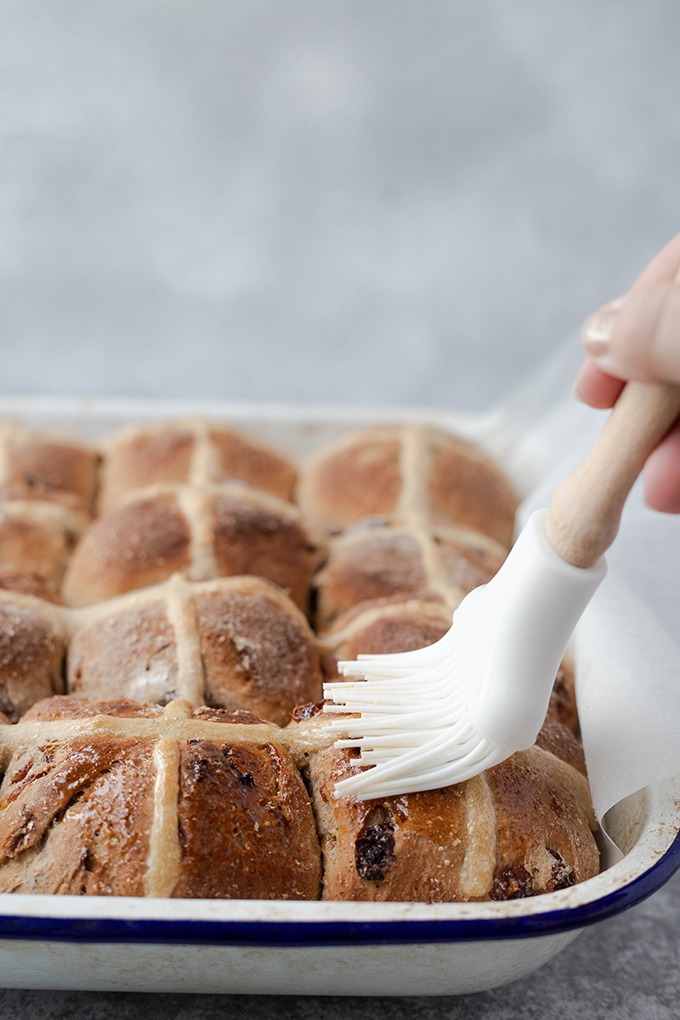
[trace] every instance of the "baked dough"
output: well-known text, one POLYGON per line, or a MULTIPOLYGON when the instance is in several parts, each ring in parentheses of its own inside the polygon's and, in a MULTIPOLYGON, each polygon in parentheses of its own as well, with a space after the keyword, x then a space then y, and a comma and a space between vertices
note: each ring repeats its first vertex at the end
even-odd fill
POLYGON ((118 433, 104 444, 99 513, 106 512, 126 498, 130 493, 153 484, 171 482, 193 485, 238 481, 286 500, 291 498, 296 479, 296 466, 290 458, 236 429, 194 418, 175 422, 163 422, 147 426, 132 426, 118 433))
POLYGON ((0 427, 0 500, 34 500, 47 501, 89 515, 92 511, 97 487, 99 458, 98 449, 55 431, 31 429, 9 421, 0 427))
POLYGON ((503 472, 476 446, 443 430, 420 424, 369 427, 349 433, 310 457, 302 469, 298 490, 299 502, 311 527, 323 534, 338 534, 355 522, 373 518, 394 523, 417 522, 426 529, 450 525, 478 530, 507 548, 512 540, 517 496, 503 472))
POLYGON ((40 702, 16 726, 0 728, 0 748, 6 760, 6 773, 0 792, 0 892, 227 898, 315 899, 319 894, 321 874, 319 846, 309 798, 298 771, 273 727, 263 726, 253 714, 192 707, 185 701, 173 701, 164 708, 125 701, 89 704, 65 696, 40 702))
POLYGON ((265 719, 282 725, 288 722, 294 705, 321 698, 321 674, 316 639, 306 618, 280 588, 257 577, 243 576, 190 584, 178 575, 169 582, 95 606, 67 613, 71 635, 67 659, 67 685, 69 692, 97 701, 119 697, 162 704, 181 697, 193 705, 250 710, 265 719))
MULTIPOLYGON (((559 722, 547 720, 535 746, 468 781, 438 790, 363 801, 350 797, 334 798, 334 783, 358 770, 354 752, 327 748, 309 754, 307 767, 324 859, 324 900, 391 900, 435 902, 515 899, 567 888, 598 873, 600 855, 591 829, 595 827, 582 752, 574 735, 559 722)), ((319 714, 306 722, 308 729, 316 717, 320 728, 325 723, 319 714)))
POLYGON ((468 529, 438 528, 430 531, 410 525, 363 527, 357 525, 331 541, 326 562, 314 579, 317 611, 316 624, 321 633, 341 615, 351 608, 387 600, 416 598, 439 602, 449 611, 449 616, 467 593, 490 580, 505 559, 505 549, 486 536, 468 529))
POLYGON ((94 521, 77 546, 69 562, 62 589, 65 601, 73 606, 85 605, 161 582, 179 571, 193 581, 225 576, 252 574, 271 580, 285 590, 301 608, 307 609, 311 577, 319 559, 297 508, 275 496, 239 484, 186 486, 168 483, 141 490, 94 521))
POLYGON ((232 428, 198 419, 129 428, 95 449, 47 432, 0 429, 0 713, 0 891, 104 895, 442 901, 516 898, 563 888, 597 873, 598 856, 574 698, 573 671, 567 658, 557 676, 548 716, 535 747, 470 780, 447 789, 365 802, 332 797, 335 781, 359 768, 354 752, 336 750, 320 702, 322 677, 336 678, 338 661, 365 652, 398 652, 432 643, 445 633, 460 599, 499 570, 513 534, 516 496, 501 470, 470 443, 427 425, 382 426, 353 433, 319 451, 300 467, 287 456, 232 428))

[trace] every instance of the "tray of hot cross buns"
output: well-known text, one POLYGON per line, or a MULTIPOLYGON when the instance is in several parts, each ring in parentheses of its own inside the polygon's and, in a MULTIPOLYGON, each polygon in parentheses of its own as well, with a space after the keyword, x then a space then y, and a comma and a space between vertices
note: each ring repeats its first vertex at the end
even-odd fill
POLYGON ((492 578, 512 545, 523 483, 493 452, 488 422, 470 416, 401 410, 29 400, 4 400, 0 430, 0 979, 4 986, 325 994, 450 994, 495 986, 533 969, 571 941, 587 925, 648 895, 676 869, 674 784, 628 798, 610 823, 623 848, 621 861, 605 868, 579 728, 573 675, 579 664, 568 653, 557 673, 547 716, 535 746, 463 783, 437 790, 365 801, 333 796, 336 782, 360 768, 355 749, 337 749, 323 710, 323 682, 338 678, 338 662, 363 653, 405 651, 433 643, 450 628, 453 611, 468 592, 492 578))

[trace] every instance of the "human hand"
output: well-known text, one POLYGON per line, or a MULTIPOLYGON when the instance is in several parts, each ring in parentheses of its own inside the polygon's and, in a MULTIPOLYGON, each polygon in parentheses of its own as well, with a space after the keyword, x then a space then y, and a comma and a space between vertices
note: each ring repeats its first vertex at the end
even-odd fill
MULTIPOLYGON (((625 296, 605 305, 587 319, 583 326, 581 336, 587 355, 575 381, 575 392, 583 401, 596 408, 608 408, 613 406, 627 380, 635 379, 644 382, 668 382, 680 384, 680 233, 653 259, 625 296)), ((654 509, 669 513, 680 513, 680 419, 647 460, 643 474, 645 499, 654 509)))

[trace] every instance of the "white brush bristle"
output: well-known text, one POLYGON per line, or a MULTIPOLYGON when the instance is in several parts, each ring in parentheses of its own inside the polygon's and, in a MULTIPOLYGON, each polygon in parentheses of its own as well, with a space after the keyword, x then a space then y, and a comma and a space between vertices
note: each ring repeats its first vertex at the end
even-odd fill
POLYGON ((432 789, 463 781, 497 761, 498 749, 476 733, 470 723, 462 690, 457 675, 456 642, 450 630, 438 643, 416 651, 391 655, 361 655, 357 661, 338 663, 341 675, 365 678, 358 681, 338 681, 324 684, 324 696, 332 700, 323 707, 326 712, 336 716, 328 725, 344 736, 334 746, 343 748, 357 748, 361 754, 354 760, 362 771, 337 782, 335 796, 351 795, 361 800, 432 789))

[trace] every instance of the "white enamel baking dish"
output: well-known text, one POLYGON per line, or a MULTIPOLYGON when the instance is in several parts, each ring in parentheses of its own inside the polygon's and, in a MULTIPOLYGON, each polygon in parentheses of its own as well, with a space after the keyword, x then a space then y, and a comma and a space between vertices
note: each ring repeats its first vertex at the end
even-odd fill
MULTIPOLYGON (((672 777, 630 796, 609 812, 609 831, 624 853, 623 859, 587 882, 559 892, 506 903, 460 904, 365 904, 318 902, 165 900, 119 898, 0 895, 0 986, 5 987, 181 992, 335 995, 452 995, 484 990, 519 978, 540 966, 572 941, 583 928, 625 910, 656 891, 680 866, 680 777, 672 777)), ((370 410, 121 401, 81 401, 7 398, 0 400, 0 418, 59 428, 86 439, 98 439, 133 421, 163 419, 196 413, 236 424, 294 454, 304 454, 343 431, 379 420, 424 419, 473 437, 493 449, 513 449, 513 440, 493 415, 476 418, 397 409, 370 410)), ((525 459, 514 480, 519 486, 536 467, 525 459)))

